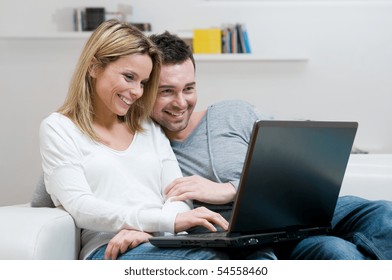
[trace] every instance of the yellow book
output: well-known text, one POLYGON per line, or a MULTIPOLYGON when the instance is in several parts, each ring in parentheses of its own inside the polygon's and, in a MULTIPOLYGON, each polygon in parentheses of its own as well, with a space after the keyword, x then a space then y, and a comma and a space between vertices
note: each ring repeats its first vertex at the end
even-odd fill
POLYGON ((193 30, 193 52, 196 54, 218 54, 222 53, 222 32, 220 28, 211 28, 209 29, 197 29, 193 30))

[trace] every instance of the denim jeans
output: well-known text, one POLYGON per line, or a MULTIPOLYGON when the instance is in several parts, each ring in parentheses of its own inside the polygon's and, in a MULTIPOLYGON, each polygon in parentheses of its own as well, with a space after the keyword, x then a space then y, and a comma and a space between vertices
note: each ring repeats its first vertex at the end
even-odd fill
POLYGON ((346 260, 385 259, 392 260, 392 202, 380 200, 378 201, 371 201, 357 197, 351 196, 339 197, 332 223, 332 234, 329 236, 316 236, 307 238, 303 240, 296 245, 291 253, 290 259, 331 259, 346 260))
MULTIPOLYGON (((327 236, 315 236, 306 238, 295 245, 287 256, 289 259, 340 260, 392 259, 392 202, 380 200, 378 201, 371 201, 357 197, 351 196, 339 197, 336 207, 334 217, 332 221, 332 234, 327 236)), ((272 250, 268 248, 259 248, 235 251, 219 249, 197 248, 172 248, 165 249, 155 247, 149 243, 144 243, 133 249, 129 250, 125 253, 119 256, 119 259, 138 260, 190 260, 223 259, 236 259, 271 260, 276 258, 272 250)), ((88 259, 103 259, 106 245, 99 248, 97 251, 90 255, 88 259)), ((290 244, 281 243, 280 246, 285 247, 290 244)))
MULTIPOLYGON (((134 248, 129 250, 123 254, 119 255, 117 259, 122 260, 213 260, 242 259, 269 260, 276 259, 272 249, 267 248, 265 249, 256 249, 249 251, 241 251, 236 252, 219 249, 205 248, 158 248, 148 243, 144 243, 134 248)), ((87 259, 92 260, 102 260, 106 249, 106 245, 103 245, 90 255, 87 259)))

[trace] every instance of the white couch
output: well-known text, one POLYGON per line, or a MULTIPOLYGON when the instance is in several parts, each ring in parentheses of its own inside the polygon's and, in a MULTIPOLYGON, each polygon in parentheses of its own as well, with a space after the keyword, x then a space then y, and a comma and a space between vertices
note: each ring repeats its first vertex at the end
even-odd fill
MULTIPOLYGON (((50 208, 33 208, 27 205, 16 205, 14 206, 0 207, 0 220, 2 225, 2 229, 0 233, 0 259, 77 259, 80 247, 80 230, 76 228, 73 220, 69 214, 62 209, 50 208)), ((392 200, 392 154, 351 154, 340 195, 346 195, 350 194, 370 199, 381 199, 392 200)))
POLYGON ((0 207, 0 220, 2 225, 2 229, 0 233, 0 259, 19 259, 23 260, 32 259, 44 260, 55 259, 59 260, 74 259, 78 259, 80 248, 80 230, 76 227, 72 218, 65 210, 57 208, 32 208, 28 205, 20 205, 0 207))

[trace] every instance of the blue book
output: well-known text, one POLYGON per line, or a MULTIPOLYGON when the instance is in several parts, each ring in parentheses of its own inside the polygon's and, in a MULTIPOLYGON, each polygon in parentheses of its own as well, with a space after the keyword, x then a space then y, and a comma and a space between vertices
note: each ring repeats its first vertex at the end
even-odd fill
POLYGON ((247 30, 245 26, 243 24, 242 26, 242 30, 245 46, 245 53, 251 53, 251 49, 248 36, 247 30))

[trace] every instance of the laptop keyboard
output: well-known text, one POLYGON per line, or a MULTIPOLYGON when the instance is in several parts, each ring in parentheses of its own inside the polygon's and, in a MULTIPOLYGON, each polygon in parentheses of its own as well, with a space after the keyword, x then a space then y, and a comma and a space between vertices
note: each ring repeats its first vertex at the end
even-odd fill
POLYGON ((185 236, 190 236, 199 238, 207 238, 212 237, 217 238, 222 237, 226 237, 228 233, 224 231, 219 231, 217 232, 213 232, 199 233, 189 234, 185 234, 185 236))

